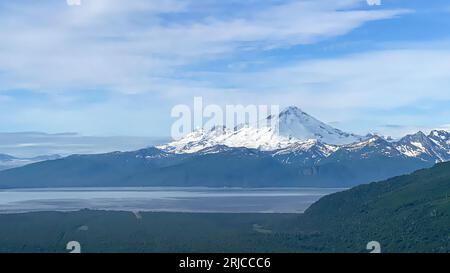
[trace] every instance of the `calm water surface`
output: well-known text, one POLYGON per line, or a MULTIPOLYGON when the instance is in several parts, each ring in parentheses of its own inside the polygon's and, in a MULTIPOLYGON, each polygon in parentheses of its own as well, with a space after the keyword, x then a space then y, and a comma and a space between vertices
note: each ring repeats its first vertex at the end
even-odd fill
POLYGON ((313 203, 324 196, 345 189, 301 188, 272 188, 266 189, 218 188, 194 188, 144 187, 126 188, 71 188, 0 190, 0 213, 10 213, 40 211, 68 211, 84 209, 134 211, 198 212, 247 213, 301 213, 313 203))

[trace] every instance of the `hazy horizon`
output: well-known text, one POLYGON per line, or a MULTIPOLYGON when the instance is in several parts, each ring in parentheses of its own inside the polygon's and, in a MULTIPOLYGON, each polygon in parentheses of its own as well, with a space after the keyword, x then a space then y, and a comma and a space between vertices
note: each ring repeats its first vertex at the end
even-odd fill
POLYGON ((171 138, 157 137, 133 136, 86 136, 74 133, 67 133, 51 134, 39 132, 27 132, 5 133, 0 132, 0 154, 6 154, 17 157, 24 158, 47 155, 57 154, 63 156, 74 154, 87 154, 102 153, 116 151, 129 151, 136 150, 160 144, 167 142, 171 138))

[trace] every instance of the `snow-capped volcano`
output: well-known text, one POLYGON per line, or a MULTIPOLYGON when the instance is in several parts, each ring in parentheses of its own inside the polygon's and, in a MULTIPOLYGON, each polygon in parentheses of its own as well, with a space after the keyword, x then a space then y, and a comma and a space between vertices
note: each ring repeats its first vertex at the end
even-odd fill
POLYGON ((277 115, 272 115, 260 122, 260 126, 246 124, 233 129, 221 127, 215 127, 209 131, 203 129, 192 132, 181 139, 159 147, 157 147, 169 152, 182 153, 194 153, 206 148, 218 145, 224 145, 230 147, 240 147, 253 148, 267 151, 271 151, 289 147, 295 144, 315 140, 328 144, 339 145, 354 143, 362 140, 362 137, 352 134, 346 133, 322 122, 309 115, 296 107, 288 107, 277 115))
POLYGON ((275 128, 281 136, 295 138, 301 141, 304 141, 313 139, 318 140, 324 143, 338 145, 348 144, 360 141, 364 138, 360 136, 344 132, 320 121, 304 112, 297 107, 288 107, 276 116, 269 116, 267 119, 268 123, 272 118, 276 120, 272 123, 279 127, 275 128))

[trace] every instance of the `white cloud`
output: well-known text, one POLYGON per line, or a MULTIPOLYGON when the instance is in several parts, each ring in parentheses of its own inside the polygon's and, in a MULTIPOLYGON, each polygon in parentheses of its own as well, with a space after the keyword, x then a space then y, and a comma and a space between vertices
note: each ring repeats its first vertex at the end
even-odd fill
POLYGON ((51 1, 46 1, 40 5, 27 5, 15 2, 4 3, 4 11, 0 15, 0 36, 4 37, 0 46, 0 90, 11 89, 27 89, 45 91, 63 91, 67 89, 100 88, 128 93, 148 91, 161 91, 161 83, 166 86, 177 80, 180 67, 231 55, 242 50, 258 50, 310 43, 347 33, 369 21, 388 19, 404 14, 406 10, 358 10, 360 0, 333 1, 329 0, 311 1, 298 1, 269 5, 254 11, 249 10, 245 16, 210 16, 206 13, 195 13, 194 2, 170 0, 156 1, 84 0, 81 6, 71 7, 51 1), (176 20, 166 20, 163 15, 169 15, 176 20))
MULTIPOLYGON (((211 7, 203 7, 203 3, 218 4, 206 1, 83 0, 80 7, 68 7, 62 0, 60 6, 53 1, 43 1, 38 5, 25 5, 18 1, 5 1, 0 4, 0 103, 3 112, 14 112, 14 116, 0 116, 4 128, 24 127, 50 131, 67 130, 99 134, 120 133, 165 135, 169 133, 171 103, 190 103, 194 95, 204 95, 206 103, 237 103, 297 105, 326 121, 341 121, 343 128, 363 134, 366 127, 386 123, 387 116, 365 112, 369 110, 379 113, 397 108, 416 106, 427 100, 450 100, 449 88, 450 54, 448 43, 441 46, 435 43, 384 45, 395 50, 382 50, 325 59, 316 59, 285 65, 278 63, 259 72, 250 72, 243 61, 240 73, 191 72, 188 67, 210 61, 231 58, 235 55, 248 52, 266 52, 272 49, 309 44, 346 34, 368 22, 395 18, 411 11, 368 8, 364 0, 318 0, 253 2, 256 8, 250 9, 239 1, 219 3, 223 5, 244 5, 247 10, 229 10, 214 6, 219 12, 210 12, 211 7), (16 104, 1 92, 10 89, 25 89, 53 94, 51 99, 39 105, 16 104), (89 106, 77 107, 65 91, 87 92, 94 89, 113 91, 115 96, 89 106), (127 95, 148 93, 131 102, 127 95), (351 123, 358 118, 358 124, 351 123)), ((396 115, 388 122, 405 125, 409 131, 429 122, 433 126, 446 123, 445 118, 431 117, 427 114, 396 115)))
POLYGON ((439 106, 450 99, 450 50, 441 48, 435 51, 426 47, 422 49, 417 48, 411 49, 381 50, 343 56, 334 58, 303 61, 281 67, 271 68, 262 71, 250 73, 206 73, 201 76, 214 82, 219 79, 228 86, 238 86, 240 90, 225 89, 220 92, 205 92, 201 94, 211 101, 224 103, 263 104, 297 105, 326 122, 341 121, 345 129, 361 133, 376 130, 387 135, 398 136, 409 133, 421 128, 426 131, 450 120, 450 114, 446 107, 439 106), (380 125, 388 123, 404 125, 404 128, 376 128, 380 125))
POLYGON ((270 68, 261 72, 229 75, 223 74, 216 75, 245 90, 257 92, 261 95, 268 93, 272 90, 277 90, 277 95, 284 94, 291 94, 280 98, 286 97, 292 100, 297 93, 298 100, 304 99, 309 106, 328 108, 363 107, 390 108, 408 105, 412 103, 430 99, 441 100, 450 99, 450 93, 445 91, 450 88, 450 61, 450 50, 432 50, 426 49, 402 50, 382 50, 329 59, 319 59, 304 61, 284 67, 270 68))
MULTIPOLYGON (((450 101, 450 49, 441 48, 433 50, 426 46, 424 48, 385 50, 374 51, 332 58, 303 61, 279 67, 270 67, 258 72, 232 73, 228 72, 220 73, 201 72, 191 74, 192 79, 169 80, 162 79, 153 81, 154 88, 164 91, 164 98, 159 98, 154 94, 141 95, 137 97, 120 97, 93 105, 68 109, 65 102, 56 97, 44 105, 15 111, 16 115, 0 117, 1 124, 19 123, 43 130, 51 130, 52 126, 68 131, 73 130, 85 133, 139 133, 164 135, 168 134, 171 120, 169 115, 172 104, 181 103, 192 103, 193 96, 203 96, 206 104, 279 104, 283 106, 297 105, 326 122, 341 121, 342 129, 363 133, 376 130, 387 135, 398 136, 421 129, 425 131, 435 128, 450 121, 450 111, 438 104, 450 101), (402 128, 376 127, 386 124, 401 124, 402 128), (127 125, 118 129, 118 123, 127 125), (160 124, 157 129, 151 126, 155 124, 160 124)), ((12 104, 5 101, 5 107, 12 104)))

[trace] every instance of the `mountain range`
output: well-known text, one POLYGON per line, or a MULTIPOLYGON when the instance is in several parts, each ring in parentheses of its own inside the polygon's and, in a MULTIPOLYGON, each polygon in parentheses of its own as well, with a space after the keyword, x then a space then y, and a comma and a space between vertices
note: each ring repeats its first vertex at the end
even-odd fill
POLYGON ((198 186, 221 187, 348 187, 363 183, 382 180, 432 166, 436 163, 450 160, 450 132, 436 130, 427 135, 421 132, 393 141, 377 135, 360 136, 342 131, 317 120, 296 107, 289 107, 275 116, 269 116, 266 120, 276 119, 277 127, 264 127, 258 128, 246 125, 231 129, 216 126, 210 130, 198 130, 181 139, 161 146, 148 148, 132 152, 117 152, 93 155, 74 155, 60 159, 41 162, 0 172, 0 188, 24 187, 66 187, 89 186, 198 186))
POLYGON ((365 139, 364 137, 344 132, 338 129, 332 127, 320 121, 304 112, 299 108, 290 106, 277 115, 270 115, 266 119, 259 122, 259 126, 244 124, 231 129, 221 126, 216 126, 209 130, 200 129, 191 133, 179 140, 157 147, 163 150, 176 153, 194 153, 206 148, 218 145, 223 145, 231 147, 243 147, 269 151, 285 148, 305 141, 314 140, 324 143, 335 145, 340 145, 353 143, 361 141, 365 139))
POLYGON ((210 130, 201 129, 193 132, 181 139, 156 147, 164 151, 179 154, 200 152, 205 149, 220 145, 237 148, 246 148, 272 152, 276 155, 285 154, 289 158, 296 158, 292 154, 309 153, 316 161, 326 159, 336 152, 344 150, 357 150, 364 147, 376 145, 380 148, 379 153, 383 148, 386 155, 395 156, 399 153, 408 157, 421 159, 425 161, 443 162, 450 160, 450 133, 443 130, 434 130, 428 136, 421 132, 406 136, 397 141, 374 135, 359 136, 355 134, 348 133, 332 127, 314 118, 296 107, 289 107, 276 116, 268 116, 264 123, 269 124, 271 119, 275 119, 274 126, 253 127, 248 125, 237 127, 240 129, 228 129, 224 127, 214 127, 210 130))

